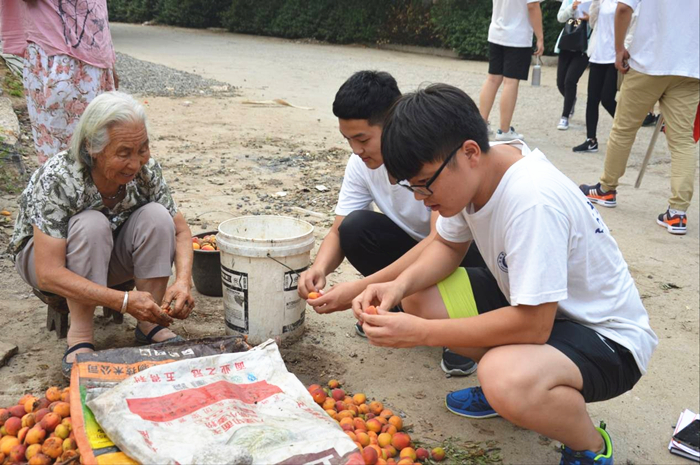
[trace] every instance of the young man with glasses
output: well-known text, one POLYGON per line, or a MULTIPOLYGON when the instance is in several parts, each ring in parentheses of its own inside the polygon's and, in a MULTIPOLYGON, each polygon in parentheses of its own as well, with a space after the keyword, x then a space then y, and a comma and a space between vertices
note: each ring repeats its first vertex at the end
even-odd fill
MULTIPOLYGON (((329 313, 350 308, 352 300, 371 283, 390 281, 400 274, 418 255, 428 242, 435 237, 434 225, 438 215, 415 200, 410 192, 390 181, 383 163, 380 147, 384 117, 401 94, 394 78, 386 72, 360 71, 351 76, 337 92, 332 110, 339 120, 339 130, 354 150, 347 165, 336 209, 336 218, 319 249, 313 264, 299 279, 298 294, 306 300, 311 291, 320 291, 325 288, 327 275, 334 271, 345 258, 363 275, 362 279, 334 285, 319 297, 307 301, 318 313, 329 313), (382 213, 371 210, 373 202, 382 213)), ((441 367, 449 375, 469 375, 477 369, 474 361, 444 349, 441 367)), ((464 260, 472 266, 485 266, 475 247, 464 260)), ((358 335, 365 337, 360 324, 355 327, 358 335)))
POLYGON ((373 345, 395 347, 446 346, 479 362, 478 375, 480 386, 449 393, 445 401, 449 411, 470 418, 504 417, 515 424, 564 443, 561 464, 613 464, 613 444, 603 422, 597 429, 586 411, 586 403, 612 399, 631 389, 643 374, 658 340, 650 327, 648 316, 619 248, 595 208, 567 177, 555 168, 539 150, 531 150, 520 141, 489 145, 486 125, 473 101, 462 90, 443 84, 438 84, 400 98, 385 123, 381 148, 387 170, 428 207, 441 213, 436 226, 438 235, 393 282, 371 285, 353 301, 353 310, 373 345), (478 268, 457 268, 472 240, 477 244, 492 275, 478 268), (401 302, 406 313, 394 314, 385 311, 401 302), (378 305, 379 315, 364 314, 368 305, 378 305))

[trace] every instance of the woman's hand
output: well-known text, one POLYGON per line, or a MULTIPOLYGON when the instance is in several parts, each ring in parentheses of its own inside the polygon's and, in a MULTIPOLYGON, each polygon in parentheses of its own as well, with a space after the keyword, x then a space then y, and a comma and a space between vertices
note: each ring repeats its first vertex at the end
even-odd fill
POLYGON ((174 321, 156 302, 152 295, 148 292, 134 290, 129 292, 128 304, 126 311, 135 318, 140 321, 145 321, 155 323, 167 327, 174 321))
POLYGON ((167 288, 161 306, 171 317, 181 319, 186 319, 194 308, 195 304, 194 300, 191 294, 191 288, 189 284, 177 281, 167 288))

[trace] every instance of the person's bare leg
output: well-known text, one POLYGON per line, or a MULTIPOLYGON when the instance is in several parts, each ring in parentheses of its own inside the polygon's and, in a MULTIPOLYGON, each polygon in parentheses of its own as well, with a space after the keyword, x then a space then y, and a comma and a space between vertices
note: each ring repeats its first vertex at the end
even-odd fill
MULTIPOLYGON (((427 319, 448 319, 450 318, 437 286, 432 286, 424 290, 411 295, 403 299, 401 303, 403 309, 407 313, 427 319)), ((451 351, 478 362, 490 348, 451 347, 448 347, 451 351)))
POLYGON ((595 452, 601 451, 604 446, 602 437, 595 428, 587 412, 585 402, 580 390, 583 385, 583 380, 579 369, 572 361, 556 348, 546 345, 512 345, 493 348, 480 361, 477 374, 484 393, 492 408, 503 417, 515 424, 561 442, 574 450, 589 450, 595 452))
MULTIPOLYGON (((90 305, 82 304, 71 300, 67 301, 70 313, 70 326, 67 335, 67 343, 69 348, 83 342, 94 343, 94 315, 95 307, 90 305)), ((79 353, 92 352, 92 350, 84 347, 73 352, 66 357, 67 363, 74 363, 76 355, 79 353)))
MULTIPOLYGON (((167 288, 169 277, 160 277, 162 278, 139 279, 135 279, 136 288, 141 291, 150 292, 159 306, 162 304, 163 297, 167 288)), ((160 331, 153 336, 153 342, 161 342, 176 336, 177 335, 167 328, 160 331)), ((154 323, 139 321, 138 325, 142 332, 146 335, 157 325, 154 323)))
POLYGON ((503 80, 503 75, 498 75, 488 74, 487 78, 482 87, 479 96, 479 107, 480 113, 483 119, 488 122, 491 111, 499 88, 503 80))
POLYGON ((513 116, 517 100, 520 80, 509 78, 504 78, 503 90, 501 94, 500 103, 500 128, 503 133, 508 132, 510 129, 513 116))

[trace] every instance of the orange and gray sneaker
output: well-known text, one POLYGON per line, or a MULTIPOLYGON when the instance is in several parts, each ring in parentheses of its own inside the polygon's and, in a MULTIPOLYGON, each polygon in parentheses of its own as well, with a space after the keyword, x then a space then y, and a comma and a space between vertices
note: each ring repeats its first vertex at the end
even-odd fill
POLYGON ((587 185, 583 184, 579 186, 580 189, 587 198, 593 203, 610 208, 616 207, 616 190, 603 191, 600 182, 595 185, 587 185))
POLYGON ((669 209, 664 213, 659 215, 656 222, 661 226, 666 228, 669 233, 677 235, 684 235, 687 231, 687 217, 685 212, 669 209))

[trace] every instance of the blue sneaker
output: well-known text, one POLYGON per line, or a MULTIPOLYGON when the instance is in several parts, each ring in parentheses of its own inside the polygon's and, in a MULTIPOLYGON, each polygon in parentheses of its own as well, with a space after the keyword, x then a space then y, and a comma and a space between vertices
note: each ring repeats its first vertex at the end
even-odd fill
POLYGON ((561 456, 560 465, 613 465, 613 446, 612 441, 607 431, 605 430, 606 426, 604 422, 601 422, 600 427, 595 429, 602 435, 606 447, 602 453, 597 453, 589 451, 574 451, 564 445, 561 446, 561 456))
POLYGON ((480 419, 500 416, 497 412, 493 410, 485 397, 480 386, 472 387, 449 393, 446 397, 445 403, 448 410, 458 415, 470 418, 480 419))

